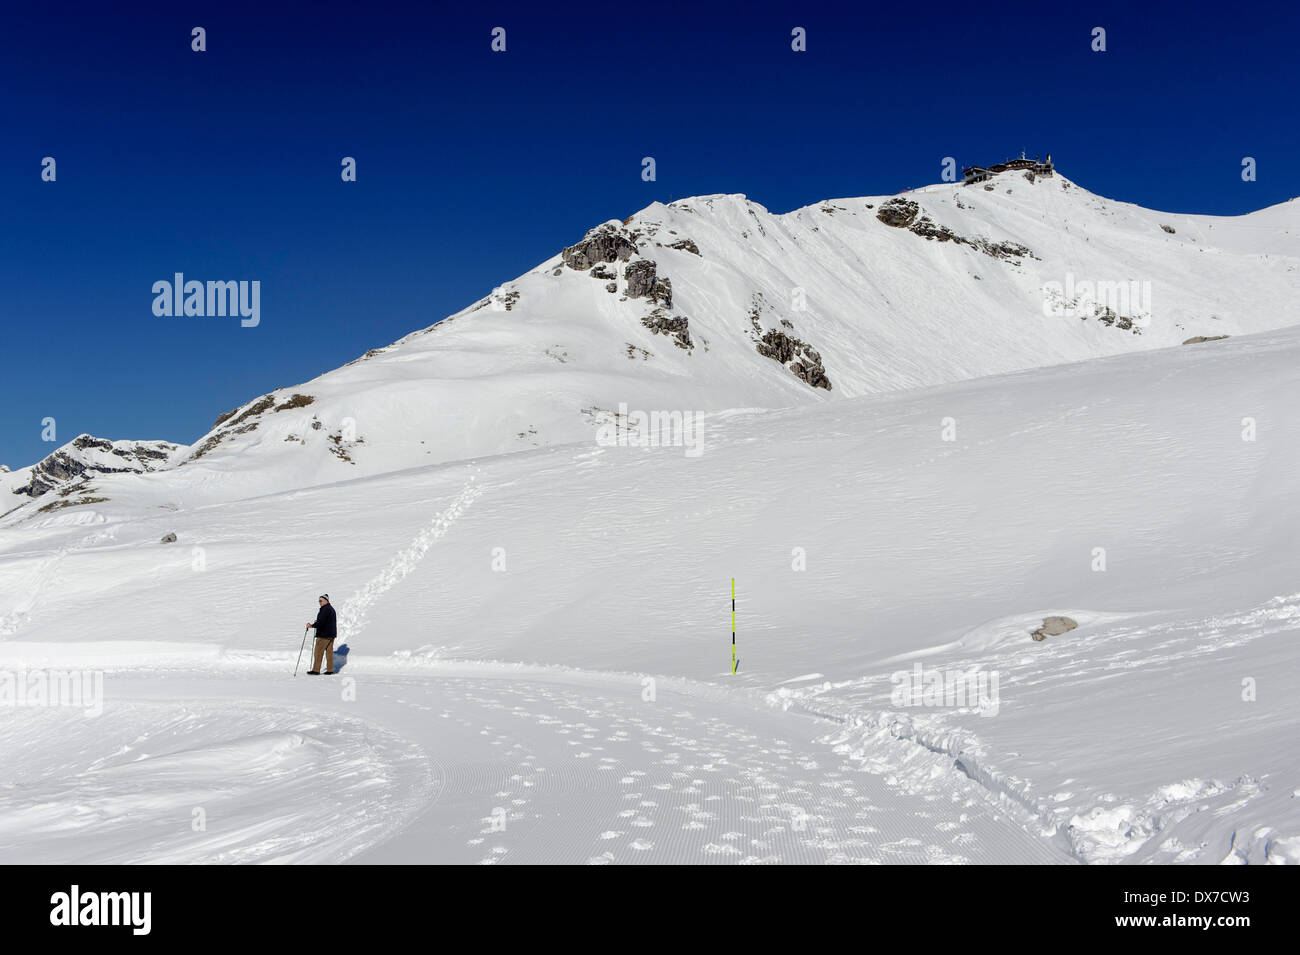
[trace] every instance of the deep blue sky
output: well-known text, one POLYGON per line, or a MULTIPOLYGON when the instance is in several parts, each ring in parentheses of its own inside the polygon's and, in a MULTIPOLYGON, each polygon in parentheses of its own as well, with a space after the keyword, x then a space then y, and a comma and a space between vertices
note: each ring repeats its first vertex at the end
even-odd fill
POLYGON ((662 199, 738 191, 780 213, 825 198, 890 192, 938 180, 943 156, 965 164, 1051 151, 1062 172, 1094 192, 1169 211, 1239 215, 1297 194, 1296 50, 1300 14, 1263 5, 991 3, 976 17, 939 4, 653 3, 419 5, 352 4, 96 4, 7 5, 0 17, 0 342, 0 462, 22 467, 53 450, 39 439, 42 417, 57 418, 59 444, 84 431, 107 437, 195 441, 218 414, 269 390, 304 381, 461 308, 580 238, 587 227, 662 199), (260 279, 262 325, 246 330, 233 319, 156 318, 150 287, 178 270, 196 279, 260 279), (359 182, 340 182, 340 158, 357 157, 359 182), (793 26, 808 28, 808 53, 790 52, 793 26), (190 51, 191 27, 208 29, 208 52, 190 51), (1108 53, 1090 51, 1092 27, 1107 28, 1108 53), (508 52, 490 52, 490 30, 507 29, 508 52), (1240 161, 1258 159, 1259 181, 1242 183, 1240 161), (57 183, 39 180, 44 156, 57 159, 57 183), (640 160, 656 157, 658 181, 642 182, 640 160))

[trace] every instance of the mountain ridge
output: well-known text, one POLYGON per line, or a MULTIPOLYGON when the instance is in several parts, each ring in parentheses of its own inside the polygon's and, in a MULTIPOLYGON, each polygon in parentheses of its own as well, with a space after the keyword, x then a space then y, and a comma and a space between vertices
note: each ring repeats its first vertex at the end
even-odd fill
MULTIPOLYGON (((318 482, 348 466, 369 473, 583 439, 618 415, 618 406, 713 411, 734 407, 778 407, 930 385, 1138 350, 1262 331, 1300 322, 1294 303, 1300 284, 1300 208, 1293 200, 1236 218, 1163 213, 1093 195, 1066 178, 1001 173, 985 184, 935 184, 891 196, 827 199, 778 215, 738 192, 652 203, 627 218, 600 222, 576 242, 462 310, 301 384, 259 395, 223 415, 193 445, 167 445, 165 468, 206 468, 227 478, 265 465, 289 469, 295 481, 318 482), (1121 309, 1101 300, 1106 293, 1134 291, 1138 300, 1121 309), (307 463, 287 457, 307 447, 307 463)), ((71 446, 65 445, 34 466, 0 474, 0 487, 17 494, 71 446)))

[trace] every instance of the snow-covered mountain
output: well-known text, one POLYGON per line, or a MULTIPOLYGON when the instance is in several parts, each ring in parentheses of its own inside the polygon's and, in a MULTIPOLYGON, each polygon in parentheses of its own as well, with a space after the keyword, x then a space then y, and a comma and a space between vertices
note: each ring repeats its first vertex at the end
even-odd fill
POLYGON ((160 441, 111 441, 81 434, 34 465, 15 473, 5 466, 0 474, 9 475, 6 479, 13 494, 35 500, 55 491, 57 501, 46 499, 40 503, 46 511, 79 504, 78 492, 88 490, 93 479, 112 474, 142 474, 171 467, 182 459, 187 447, 160 441))
POLYGON ((30 862, 734 862, 1300 863, 1300 696, 1300 583, 1300 459, 1297 205, 1291 203, 1235 219, 1175 216, 1102 200, 1062 180, 1001 176, 990 184, 824 203, 777 217, 735 195, 687 200, 604 225, 476 306, 317 379, 249 401, 192 446, 79 439, 36 467, 0 475, 17 509, 0 523, 0 779, 0 856, 30 862), (706 411, 703 451, 598 443, 597 430, 618 407, 706 411), (335 677, 292 676, 318 593, 331 593, 348 653, 335 677), (78 706, 12 703, 51 673, 86 682, 78 706), (1096 282, 1151 282, 1150 310, 1095 302, 1096 282), (946 689, 979 678, 978 700, 946 689), (732 668, 733 580, 739 668, 732 668))
MULTIPOLYGON (((1005 173, 984 184, 931 186, 901 195, 828 200, 779 216, 740 195, 705 196, 650 206, 621 222, 613 219, 465 310, 311 381, 265 394, 219 416, 208 434, 160 462, 198 472, 190 481, 206 493, 243 492, 276 472, 275 487, 303 486, 428 464, 587 439, 627 408, 691 412, 813 404, 1280 327, 1300 321, 1300 206, 1295 201, 1236 218, 1159 213, 1095 196, 1064 178, 1005 173)), ((36 474, 26 467, 0 478, 6 492, 30 487, 36 474)))

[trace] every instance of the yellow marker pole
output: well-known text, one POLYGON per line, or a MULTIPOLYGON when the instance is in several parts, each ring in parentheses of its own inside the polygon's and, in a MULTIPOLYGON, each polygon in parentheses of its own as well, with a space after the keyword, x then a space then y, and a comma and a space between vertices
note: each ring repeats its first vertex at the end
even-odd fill
POLYGON ((734 676, 737 668, 736 653, 736 647, 735 643, 736 637, 735 612, 735 581, 733 577, 731 583, 732 595, 732 621, 733 625, 732 640, 732 671, 734 676))

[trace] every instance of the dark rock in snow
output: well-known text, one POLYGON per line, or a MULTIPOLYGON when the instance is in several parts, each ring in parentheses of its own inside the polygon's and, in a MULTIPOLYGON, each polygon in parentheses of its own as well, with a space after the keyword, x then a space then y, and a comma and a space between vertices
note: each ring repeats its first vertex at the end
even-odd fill
POLYGON ((1131 330, 1135 334, 1141 334, 1141 328, 1132 317, 1121 315, 1107 306, 1102 306, 1097 309, 1096 317, 1100 322, 1108 327, 1114 327, 1127 331, 1131 330))
POLYGON ((627 295, 631 298, 638 298, 648 296, 653 289, 656 277, 656 264, 647 260, 639 260, 628 265, 624 270, 623 276, 627 284, 627 295))
POLYGON ((158 443, 156 447, 148 444, 137 444, 126 447, 115 447, 113 442, 83 434, 64 447, 52 453, 33 467, 27 485, 14 490, 15 494, 36 498, 71 482, 104 474, 149 472, 165 465, 168 458, 167 450, 173 450, 177 446, 158 443), (85 461, 77 452, 108 452, 117 461, 111 466, 94 458, 85 461))
POLYGON ((916 202, 899 198, 895 198, 883 203, 877 214, 878 220, 887 225, 898 228, 908 227, 915 220, 920 208, 916 202))
POLYGON ((959 242, 965 241, 955 233, 946 227, 937 224, 927 216, 923 216, 910 227, 909 231, 928 240, 937 240, 944 242, 955 240, 959 242))
POLYGON ((821 357, 810 345, 781 331, 773 329, 765 333, 757 346, 759 353, 784 365, 788 365, 789 370, 812 387, 832 390, 831 383, 825 372, 821 357))
POLYGON ((167 534, 161 538, 160 543, 172 543, 177 541, 177 535, 173 532, 167 534))
POLYGON ((655 308, 650 315, 641 319, 641 324, 657 334, 663 334, 671 337, 677 347, 689 351, 693 350, 694 345, 689 332, 689 319, 684 316, 667 316, 662 308, 655 308))
POLYGON ((563 250, 562 259, 566 265, 576 270, 584 271, 601 262, 627 261, 637 254, 638 250, 635 244, 624 230, 609 224, 605 224, 592 230, 578 243, 563 250))
MULTIPOLYGON (((288 399, 276 407, 274 411, 279 412, 304 407, 313 403, 315 398, 312 396, 295 393, 288 399)), ((368 355, 377 350, 373 350, 366 355, 368 355)))
POLYGON ((1048 636, 1057 636, 1077 628, 1078 623, 1069 617, 1059 616, 1051 616, 1044 618, 1042 626, 1031 632, 1032 639, 1036 641, 1043 641, 1048 636))
POLYGON ((672 296, 671 281, 667 278, 658 279, 656 264, 648 260, 638 260, 628 265, 624 271, 624 279, 626 283, 626 295, 630 298, 647 298, 666 309, 672 309, 672 296))
POLYGON ((1021 244, 1008 241, 1000 242, 993 242, 982 237, 971 240, 963 240, 985 254, 995 258, 1011 261, 1015 264, 1019 264, 1017 260, 1026 257, 1036 259, 1038 258, 1029 248, 1021 244))

